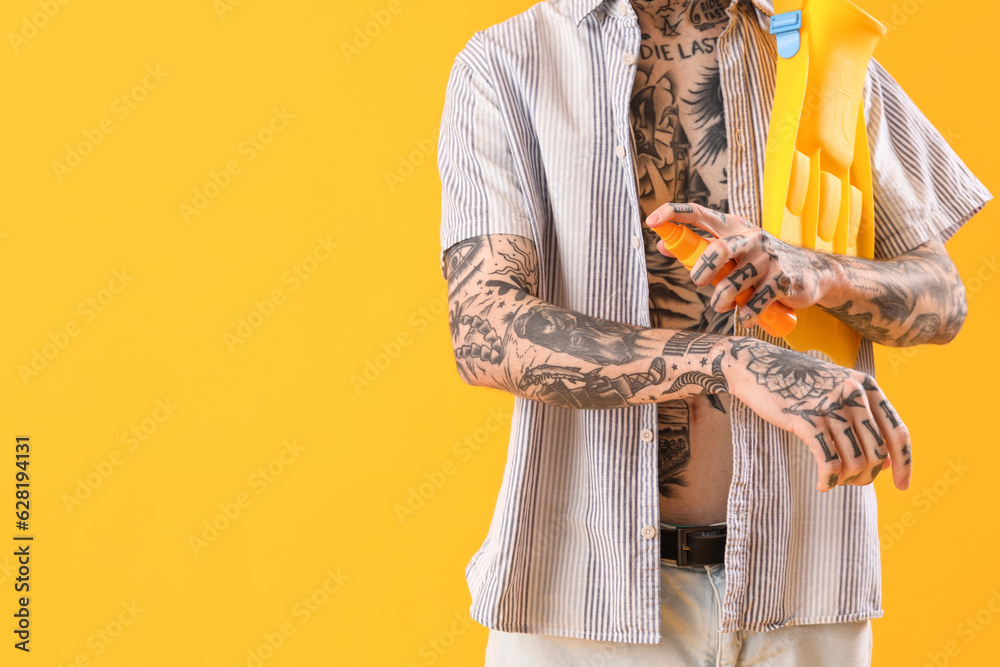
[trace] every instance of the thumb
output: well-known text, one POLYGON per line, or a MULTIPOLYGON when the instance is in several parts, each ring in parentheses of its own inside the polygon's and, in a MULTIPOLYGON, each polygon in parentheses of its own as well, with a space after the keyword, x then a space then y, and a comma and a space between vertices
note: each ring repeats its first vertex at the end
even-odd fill
POLYGON ((662 239, 657 242, 656 247, 659 252, 665 256, 671 258, 675 257, 666 247, 662 239))

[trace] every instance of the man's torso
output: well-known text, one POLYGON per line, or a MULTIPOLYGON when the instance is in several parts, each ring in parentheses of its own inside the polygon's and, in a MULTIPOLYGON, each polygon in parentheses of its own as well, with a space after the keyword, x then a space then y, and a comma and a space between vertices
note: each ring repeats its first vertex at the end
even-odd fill
MULTIPOLYGON (((631 0, 639 20, 642 38, 630 108, 637 182, 643 219, 659 206, 671 202, 693 202, 728 213, 726 132, 715 43, 729 19, 720 0, 631 0)), ((658 405, 660 517, 663 522, 679 525, 702 525, 724 521, 732 470, 732 438, 729 419, 730 395, 722 394, 666 402, 658 405)), ((651 327, 727 334, 733 332, 730 313, 718 314, 709 305, 712 288, 698 288, 691 282, 689 272, 677 260, 663 256, 656 249, 657 235, 644 226, 643 231, 649 286, 651 327)))

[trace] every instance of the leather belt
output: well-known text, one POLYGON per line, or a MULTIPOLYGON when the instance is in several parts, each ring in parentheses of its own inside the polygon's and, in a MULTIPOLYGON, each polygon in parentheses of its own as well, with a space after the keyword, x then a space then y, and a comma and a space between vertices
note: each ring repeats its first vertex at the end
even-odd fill
POLYGON ((661 543, 661 557, 676 561, 677 566, 700 566, 724 563, 726 532, 726 525, 715 526, 669 527, 660 527, 661 543))

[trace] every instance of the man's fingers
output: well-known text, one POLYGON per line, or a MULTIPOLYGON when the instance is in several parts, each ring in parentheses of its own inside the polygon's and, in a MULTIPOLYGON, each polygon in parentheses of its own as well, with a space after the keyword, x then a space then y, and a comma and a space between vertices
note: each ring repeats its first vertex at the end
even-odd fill
POLYGON ((729 273, 726 278, 718 284, 712 298, 711 305, 718 312, 727 312, 735 307, 737 296, 744 291, 751 290, 767 278, 766 269, 762 270, 751 262, 745 262, 729 273))
POLYGON ((830 433, 824 429, 814 433, 800 435, 812 452, 817 463, 818 473, 817 488, 820 492, 824 492, 836 486, 842 469, 842 462, 834 441, 830 433))
POLYGON ((708 232, 717 238, 727 233, 727 225, 720 216, 713 211, 696 204, 678 203, 660 205, 647 219, 647 226, 656 227, 664 221, 670 221, 692 225, 708 232))
POLYGON ((870 412, 865 428, 875 441, 876 455, 881 465, 876 473, 886 469, 891 469, 896 489, 906 490, 909 485, 912 472, 912 461, 909 431, 872 377, 866 375, 862 381, 868 400, 870 412))
POLYGON ((700 286, 710 285, 719 272, 726 263, 735 257, 735 249, 723 239, 716 239, 709 244, 701 255, 691 268, 691 279, 694 284, 700 286))
POLYGON ((908 488, 912 472, 912 464, 911 443, 908 429, 883 394, 872 408, 873 414, 885 439, 888 455, 896 464, 891 467, 894 483, 897 489, 904 490, 908 488))
POLYGON ((767 276, 766 280, 760 283, 742 306, 741 313, 745 312, 749 317, 740 325, 746 327, 753 326, 761 314, 776 302, 789 295, 788 278, 782 273, 772 273, 767 276))
POLYGON ((664 241, 661 239, 657 241, 656 247, 659 252, 663 255, 667 257, 671 257, 671 258, 675 257, 666 247, 664 241))
POLYGON ((845 436, 851 442, 851 446, 861 450, 865 459, 864 468, 855 475, 853 480, 842 482, 861 486, 869 484, 874 480, 874 474, 883 467, 886 460, 886 452, 885 443, 877 425, 873 419, 865 394, 859 390, 842 400, 849 401, 853 404, 848 410, 849 424, 844 427, 845 436))
POLYGON ((839 484, 867 484, 870 480, 866 479, 872 466, 868 453, 865 449, 854 427, 849 423, 839 423, 833 430, 839 453, 844 463, 841 471, 839 484))

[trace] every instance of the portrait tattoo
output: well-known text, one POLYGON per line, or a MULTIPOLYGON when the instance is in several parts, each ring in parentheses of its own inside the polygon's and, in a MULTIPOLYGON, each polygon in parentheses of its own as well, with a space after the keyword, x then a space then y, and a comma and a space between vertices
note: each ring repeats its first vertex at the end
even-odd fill
POLYGON ((513 324, 514 331, 518 337, 550 350, 570 354, 577 358, 596 364, 607 365, 620 365, 635 360, 634 350, 637 341, 642 335, 643 329, 623 324, 580 315, 548 304, 539 304, 529 308, 527 312, 517 317, 513 324))

